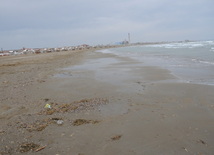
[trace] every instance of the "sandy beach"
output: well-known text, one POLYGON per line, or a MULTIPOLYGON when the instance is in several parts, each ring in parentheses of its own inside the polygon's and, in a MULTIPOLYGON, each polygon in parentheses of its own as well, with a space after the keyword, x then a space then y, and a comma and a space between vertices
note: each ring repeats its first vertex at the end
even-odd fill
POLYGON ((160 155, 210 155, 214 154, 214 97, 214 86, 178 82, 174 82, 175 77, 167 70, 158 67, 150 66, 141 66, 138 61, 125 57, 88 50, 89 51, 70 51, 42 54, 0 57, 0 137, 1 141, 0 150, 0 155, 9 154, 23 154, 66 155, 70 154, 75 155, 151 155, 155 154, 160 155))

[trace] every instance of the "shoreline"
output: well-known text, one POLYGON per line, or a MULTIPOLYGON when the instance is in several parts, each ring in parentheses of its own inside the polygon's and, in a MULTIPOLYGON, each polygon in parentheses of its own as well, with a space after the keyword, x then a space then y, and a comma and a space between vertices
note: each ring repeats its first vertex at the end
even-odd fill
POLYGON ((26 151, 26 154, 35 154, 36 150, 43 154, 125 154, 212 154, 214 150, 212 146, 214 142, 214 127, 212 123, 214 119, 214 98, 212 94, 214 90, 213 86, 195 84, 166 82, 176 77, 171 75, 169 71, 156 67, 136 67, 140 62, 124 57, 121 57, 110 54, 106 54, 85 50, 87 51, 50 53, 38 55, 32 55, 0 58, 0 84, 1 82, 0 91, 0 135, 1 139, 0 154, 21 154, 26 151), (44 108, 47 103, 52 106, 49 110, 44 108), (67 75, 63 77, 56 77, 57 74, 67 75), (58 124, 57 120, 62 120, 64 124, 58 124), (70 67, 70 69, 66 70, 63 69, 70 67))

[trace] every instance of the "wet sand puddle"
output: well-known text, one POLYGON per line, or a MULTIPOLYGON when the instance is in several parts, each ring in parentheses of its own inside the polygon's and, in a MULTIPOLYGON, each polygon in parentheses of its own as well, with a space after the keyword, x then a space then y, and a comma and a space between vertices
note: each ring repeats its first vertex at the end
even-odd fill
POLYGON ((134 73, 136 72, 134 71, 142 67, 142 63, 139 62, 134 60, 124 60, 120 58, 116 57, 107 57, 105 58, 99 58, 86 60, 83 64, 78 65, 62 69, 62 73, 61 73, 54 76, 54 77, 63 79, 64 80, 71 80, 85 78, 93 79, 97 80, 97 82, 107 83, 108 84, 117 86, 117 91, 129 93, 131 92, 135 92, 143 91, 145 86, 144 86, 143 82, 141 82, 142 78, 140 74, 140 76, 134 73))

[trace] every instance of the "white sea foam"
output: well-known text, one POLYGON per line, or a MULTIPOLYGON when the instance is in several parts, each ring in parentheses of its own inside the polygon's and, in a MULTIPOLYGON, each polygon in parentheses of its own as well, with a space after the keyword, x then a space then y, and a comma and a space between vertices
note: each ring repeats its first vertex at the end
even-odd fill
POLYGON ((201 44, 193 44, 190 46, 197 47, 201 47, 205 45, 201 44))
POLYGON ((150 47, 165 48, 169 48, 170 50, 170 48, 174 49, 181 48, 190 48, 203 47, 204 45, 205 44, 197 43, 170 43, 168 44, 163 44, 149 45, 144 46, 146 47, 150 47))
POLYGON ((192 59, 192 61, 196 63, 200 63, 210 65, 214 65, 214 62, 207 61, 196 59, 192 59))
POLYGON ((109 49, 101 49, 103 50, 99 50, 99 52, 106 53, 111 53, 111 50, 109 49))
POLYGON ((214 41, 205 41, 205 43, 212 44, 214 44, 214 41))
POLYGON ((214 65, 214 62, 204 61, 199 60, 201 61, 198 62, 211 65, 214 65))
POLYGON ((147 45, 143 47, 152 47, 163 48, 167 48, 171 49, 170 48, 174 49, 183 48, 191 48, 189 49, 193 48, 197 48, 202 47, 209 45, 214 45, 214 41, 200 41, 196 42, 187 42, 173 43, 159 44, 151 45, 147 45))

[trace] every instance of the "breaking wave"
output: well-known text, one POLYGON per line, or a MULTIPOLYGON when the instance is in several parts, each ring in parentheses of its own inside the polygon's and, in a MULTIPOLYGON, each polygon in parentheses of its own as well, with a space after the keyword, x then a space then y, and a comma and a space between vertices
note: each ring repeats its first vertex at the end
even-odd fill
POLYGON ((203 47, 211 45, 214 45, 214 41, 201 41, 199 42, 186 42, 170 43, 161 44, 149 45, 144 46, 147 47, 154 47, 163 48, 167 48, 171 49, 170 48, 174 49, 181 48, 194 48, 203 47))

